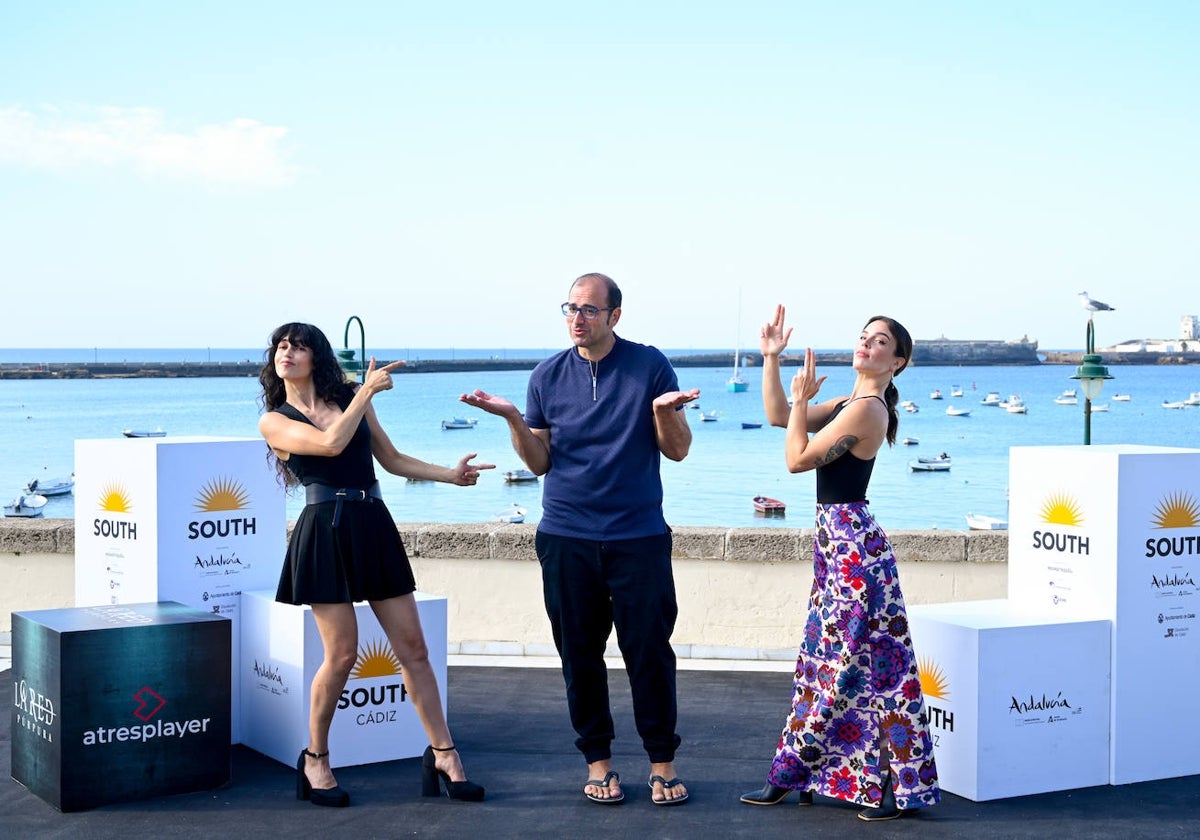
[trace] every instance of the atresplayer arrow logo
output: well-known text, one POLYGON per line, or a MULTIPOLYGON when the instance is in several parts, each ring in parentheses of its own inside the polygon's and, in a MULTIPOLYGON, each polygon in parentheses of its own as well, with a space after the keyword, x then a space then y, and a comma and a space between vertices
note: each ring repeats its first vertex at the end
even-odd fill
POLYGON ((148 687, 143 687, 132 696, 139 701, 139 707, 132 713, 144 722, 151 720, 166 704, 166 700, 148 687), (149 707, 153 704, 153 709, 149 707))

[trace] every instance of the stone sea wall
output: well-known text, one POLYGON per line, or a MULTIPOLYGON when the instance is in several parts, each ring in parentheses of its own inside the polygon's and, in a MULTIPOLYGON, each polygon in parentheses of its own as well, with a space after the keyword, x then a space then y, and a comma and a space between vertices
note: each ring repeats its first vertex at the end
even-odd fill
MULTIPOLYGON (((812 584, 812 529, 678 527, 674 531, 674 571, 680 610, 673 641, 680 657, 731 659, 791 660, 804 628, 807 600, 812 584)), ((450 653, 554 656, 554 649, 542 602, 540 572, 534 549, 535 524, 468 524, 396 523, 411 556, 420 591, 448 597, 450 653)), ((1007 592, 1007 532, 915 530, 891 532, 907 603, 912 604, 1004 598, 1007 592)), ((75 521, 64 519, 4 519, 0 529, 0 632, 11 631, 11 612, 74 606, 75 521)), ((279 550, 281 559, 287 535, 281 534, 279 550)))

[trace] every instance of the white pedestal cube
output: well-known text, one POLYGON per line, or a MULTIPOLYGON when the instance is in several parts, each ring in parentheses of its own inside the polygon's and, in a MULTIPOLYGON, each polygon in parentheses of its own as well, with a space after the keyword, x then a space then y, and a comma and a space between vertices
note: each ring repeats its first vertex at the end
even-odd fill
MULTIPOLYGON (((243 629, 241 691, 242 743, 285 764, 294 765, 300 749, 308 743, 308 717, 312 680, 323 659, 323 648, 311 608, 277 603, 272 590, 243 593, 242 608, 243 629)), ((330 760, 333 767, 350 766, 419 756, 430 743, 407 692, 397 659, 369 604, 355 604, 358 627, 358 656, 333 718, 330 734, 330 760)), ((447 599, 417 592, 415 596, 430 659, 440 691, 444 715, 447 705, 447 599)))
POLYGON ((909 606, 908 616, 933 736, 940 784, 944 790, 979 801, 1107 784, 1109 780, 1109 621, 1038 616, 1003 600, 909 606))
POLYGON ((1013 447, 1010 456, 1009 600, 1064 618, 1100 618, 1112 621, 1111 782, 1120 784, 1200 773, 1200 728, 1190 724, 1200 692, 1200 510, 1200 450, 1121 445, 1112 446, 1013 447))
MULTIPOLYGON (((267 461, 265 444, 260 438, 168 437, 139 439, 78 440, 75 444, 75 598, 77 606, 176 601, 232 620, 232 675, 234 701, 238 696, 239 604, 242 591, 272 587, 277 584, 286 548, 286 499, 267 461)), ((232 710, 232 741, 240 742, 240 720, 235 706, 232 710)))

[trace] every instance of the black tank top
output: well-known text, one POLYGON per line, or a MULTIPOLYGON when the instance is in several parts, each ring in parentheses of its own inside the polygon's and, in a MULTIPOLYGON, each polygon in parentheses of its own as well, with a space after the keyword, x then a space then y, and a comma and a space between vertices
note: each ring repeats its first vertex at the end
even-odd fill
MULTIPOLYGON (((370 443, 370 429, 364 417, 360 422, 351 439, 341 454, 332 457, 292 454, 286 462, 287 466, 303 485, 321 484, 338 488, 366 489, 372 485, 376 479, 370 443)), ((274 410, 289 418, 314 425, 304 414, 288 403, 284 403, 274 410)), ((348 403, 339 406, 345 410, 348 403)))
MULTIPOLYGON (((838 504, 865 501, 867 489, 875 461, 874 457, 868 460, 860 459, 849 451, 829 463, 816 469, 816 494, 818 504, 838 504)), ((832 422, 849 403, 848 401, 837 406, 831 414, 826 423, 832 422)), ((873 394, 863 399, 870 397, 879 398, 873 394)))

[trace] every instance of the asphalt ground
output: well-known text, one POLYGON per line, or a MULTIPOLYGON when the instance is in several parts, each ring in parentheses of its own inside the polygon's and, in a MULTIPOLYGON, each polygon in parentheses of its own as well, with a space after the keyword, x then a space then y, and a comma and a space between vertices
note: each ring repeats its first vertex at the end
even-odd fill
MULTIPOLYGON (((791 677, 786 671, 681 670, 679 674, 680 733, 683 740, 675 768, 690 790, 690 802, 678 807, 653 806, 646 783, 649 768, 634 731, 627 680, 620 670, 609 673, 617 732, 613 758, 627 794, 624 804, 593 805, 581 795, 587 767, 573 745, 561 675, 554 668, 451 666, 448 673, 449 720, 471 779, 487 786, 487 801, 476 804, 421 797, 419 758, 337 769, 338 782, 352 794, 351 808, 319 808, 295 799, 294 770, 240 745, 232 749, 232 782, 221 789, 115 804, 81 812, 61 813, 10 778, 0 782, 0 838, 285 838, 335 837, 556 838, 610 837, 627 838, 918 838, 1200 838, 1200 776, 1067 791, 977 803, 945 792, 942 804, 890 822, 870 824, 857 819, 858 807, 819 797, 814 807, 795 806, 793 798, 772 808, 742 805, 738 795, 761 786, 790 699, 791 677)), ((0 719, 0 767, 11 768, 11 714, 0 719)), ((0 696, 12 697, 12 669, 0 672, 0 696)))

